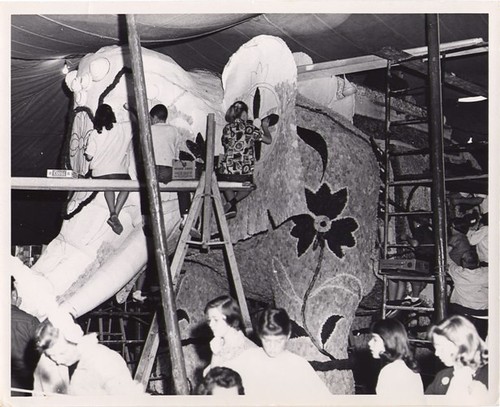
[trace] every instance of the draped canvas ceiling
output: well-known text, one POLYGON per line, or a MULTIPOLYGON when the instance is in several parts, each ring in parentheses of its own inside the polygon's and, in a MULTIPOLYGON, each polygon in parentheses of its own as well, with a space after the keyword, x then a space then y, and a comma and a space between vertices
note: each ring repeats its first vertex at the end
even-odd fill
MULTIPOLYGON (((153 14, 136 15, 137 28, 143 46, 170 56, 185 69, 206 69, 220 73, 232 54, 243 44, 253 37, 262 34, 278 36, 286 42, 291 51, 308 53, 316 63, 369 55, 387 46, 400 50, 426 46, 425 15, 420 14, 153 14)), ((46 168, 56 168, 66 131, 66 120, 71 101, 64 84, 64 75, 61 71, 66 61, 72 70, 76 67, 80 58, 104 46, 127 43, 125 15, 66 14, 62 15, 11 15, 11 176, 45 176, 46 168)), ((488 14, 441 14, 440 19, 441 43, 478 38, 488 41, 488 14)), ((446 70, 487 89, 488 65, 487 53, 447 60, 446 70)))

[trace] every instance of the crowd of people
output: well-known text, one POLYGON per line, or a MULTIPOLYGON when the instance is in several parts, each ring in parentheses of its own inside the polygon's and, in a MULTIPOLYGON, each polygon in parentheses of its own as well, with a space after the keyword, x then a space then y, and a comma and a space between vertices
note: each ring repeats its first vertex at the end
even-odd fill
MULTIPOLYGON (((453 315, 462 315, 469 319, 475 326, 482 338, 486 339, 488 328, 488 211, 481 214, 477 210, 449 220, 447 237, 448 251, 446 269, 452 283, 448 300, 448 314, 453 315)), ((433 272, 436 262, 436 256, 434 246, 434 232, 428 219, 419 216, 415 221, 412 236, 404 235, 402 240, 407 240, 413 251, 415 258, 429 264, 429 274, 433 272)), ((406 282, 399 280, 390 280, 388 290, 388 304, 395 305, 418 306, 423 302, 419 296, 425 284, 417 281, 411 283, 411 290, 405 298, 405 294, 408 290, 406 282)), ((388 318, 398 316, 399 310, 392 310, 387 313, 388 318)))
MULTIPOLYGON (((248 395, 265 399, 302 398, 326 399, 332 395, 328 386, 305 358, 286 349, 292 333, 292 324, 287 312, 281 308, 270 307, 261 311, 255 325, 257 340, 253 341, 246 336, 241 313, 237 301, 226 295, 211 300, 205 308, 207 323, 214 335, 210 343, 212 354, 210 363, 204 368, 202 381, 193 389, 193 394, 225 396, 248 395)), ((412 352, 405 327, 399 320, 392 318, 379 320, 372 324, 368 346, 373 358, 382 362, 375 391, 377 395, 390 397, 394 399, 415 398, 428 394, 447 395, 472 399, 486 395, 488 390, 488 348, 470 320, 454 314, 428 330, 428 337, 434 348, 435 355, 445 366, 425 389, 418 365, 412 352)), ((84 334, 79 327, 60 317, 41 322, 17 309, 20 300, 12 283, 12 349, 12 383, 13 395, 29 395, 33 393, 33 377, 37 361, 41 356, 69 369, 69 382, 60 389, 61 393, 75 395, 136 395, 145 394, 143 387, 133 380, 126 363, 118 353, 98 343, 96 334, 84 334)))
MULTIPOLYGON (((372 325, 368 346, 374 359, 382 361, 375 392, 382 396, 414 398, 429 394, 443 394, 466 398, 483 395, 488 389, 488 351, 486 346, 488 305, 488 218, 486 213, 476 225, 465 219, 456 219, 450 224, 448 272, 454 284, 450 300, 450 317, 429 329, 428 336, 434 347, 435 355, 446 366, 425 389, 404 325, 395 318, 381 319, 372 325)), ((328 386, 305 358, 287 349, 292 333, 292 323, 286 309, 270 307, 261 312, 255 325, 256 340, 246 337, 244 323, 237 301, 226 295, 214 299, 207 304, 204 311, 213 336, 210 342, 211 360, 203 371, 203 379, 192 393, 199 395, 247 395, 272 399, 293 398, 298 399, 311 395, 316 399, 330 397, 332 393, 328 386)), ((13 396, 33 394, 35 369, 39 359, 48 358, 59 366, 68 366, 68 380, 59 392, 72 395, 131 394, 145 394, 144 388, 134 381, 125 362, 118 353, 99 343, 95 334, 84 335, 74 322, 65 318, 40 321, 21 311, 15 285, 12 281, 12 335, 11 384, 13 396)), ((236 101, 228 110, 222 140, 224 152, 219 164, 219 179, 253 183, 253 173, 255 162, 255 142, 272 143, 268 118, 263 118, 260 128, 248 118, 248 108, 244 102, 236 101)), ((131 126, 118 123, 111 107, 103 103, 96 111, 94 126, 85 151, 94 178, 129 179, 128 170, 132 132, 131 126)), ((168 110, 164 105, 156 105, 150 112, 158 178, 161 183, 172 180, 172 160, 178 159, 180 147, 175 129, 167 124, 168 110)), ((108 224, 117 235, 124 230, 118 216, 129 195, 122 190, 116 199, 114 191, 105 191, 105 197, 109 211, 108 224)), ((226 203, 224 209, 228 218, 236 215, 237 205, 249 192, 225 191, 226 203)), ((413 238, 425 244, 430 228, 429 223, 422 223, 414 232, 413 238)), ((186 217, 190 204, 190 195, 185 193, 179 197, 181 217, 186 217)), ((416 242, 416 257, 429 261, 431 256, 416 242)))

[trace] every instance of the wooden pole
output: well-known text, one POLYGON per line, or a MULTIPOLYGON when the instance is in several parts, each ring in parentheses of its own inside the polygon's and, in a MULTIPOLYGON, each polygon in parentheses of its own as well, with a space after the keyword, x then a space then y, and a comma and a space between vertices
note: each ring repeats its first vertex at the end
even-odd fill
POLYGON ((436 284, 434 284, 436 317, 438 322, 446 317, 446 276, 447 246, 446 237, 445 186, 444 164, 442 96, 441 77, 441 66, 439 50, 440 42, 438 14, 427 14, 426 19, 427 38, 429 51, 428 73, 429 77, 429 117, 431 170, 432 174, 431 203, 433 214, 433 226, 436 258, 435 265, 436 284))
POLYGON ((204 175, 205 179, 203 213, 203 246, 206 250, 206 245, 210 239, 210 225, 212 206, 212 177, 214 165, 215 135, 215 115, 211 113, 207 115, 206 136, 206 144, 205 171, 204 175))
POLYGON ((167 240, 164 225, 159 186, 156 173, 148 108, 140 42, 136 27, 134 15, 127 15, 128 40, 130 49, 138 118, 141 137, 140 141, 146 178, 148 180, 147 187, 154 240, 155 257, 158 268, 164 319, 166 327, 175 393, 179 395, 189 395, 189 389, 181 343, 177 317, 174 290, 168 262, 167 240))

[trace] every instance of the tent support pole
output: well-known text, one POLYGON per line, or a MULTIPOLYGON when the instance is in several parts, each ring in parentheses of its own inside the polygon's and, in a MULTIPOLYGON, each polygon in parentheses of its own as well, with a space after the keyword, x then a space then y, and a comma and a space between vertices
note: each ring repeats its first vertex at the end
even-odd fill
POLYGON ((138 120, 141 137, 140 141, 147 183, 147 188, 154 240, 155 257, 158 266, 163 312, 167 333, 167 337, 172 367, 172 371, 175 393, 179 395, 189 395, 189 390, 176 311, 175 296, 168 258, 167 241, 161 204, 159 185, 156 174, 155 163, 152 146, 152 140, 148 108, 140 42, 136 27, 134 15, 126 15, 128 34, 128 39, 131 55, 138 120))
POLYGON ((440 321, 446 317, 446 267, 447 255, 446 250, 447 246, 446 237, 446 209, 444 161, 442 97, 440 52, 439 47, 440 39, 438 14, 427 14, 426 19, 426 26, 429 55, 428 67, 429 75, 429 117, 431 170, 432 174, 431 205, 433 212, 433 224, 436 258, 435 270, 436 282, 434 286, 435 298, 436 320, 440 321))

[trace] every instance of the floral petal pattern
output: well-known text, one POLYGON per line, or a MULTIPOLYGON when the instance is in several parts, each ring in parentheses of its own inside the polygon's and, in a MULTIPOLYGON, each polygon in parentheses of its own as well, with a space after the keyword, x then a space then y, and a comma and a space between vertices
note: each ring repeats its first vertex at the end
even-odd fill
POLYGON ((312 243, 313 251, 319 247, 324 248, 326 242, 328 247, 337 257, 342 258, 344 254, 341 246, 350 247, 354 247, 356 243, 353 233, 359 226, 354 218, 348 217, 336 220, 336 219, 343 211, 347 203, 348 195, 347 188, 343 188, 332 194, 330 187, 327 183, 323 183, 319 189, 315 192, 305 188, 305 196, 308 209, 312 212, 313 216, 306 214, 298 215, 291 218, 295 224, 291 231, 291 235, 298 238, 297 247, 299 257, 307 251, 312 243))
POLYGON ((179 152, 179 159, 183 161, 194 161, 195 158, 189 153, 185 151, 181 150, 179 152))
POLYGON ((302 256, 312 243, 316 235, 316 232, 314 226, 314 220, 309 214, 303 214, 292 217, 292 219, 295 224, 290 233, 294 237, 298 238, 297 246, 298 256, 302 256))
POLYGON ((355 219, 351 218, 345 218, 341 219, 332 221, 332 227, 330 232, 325 235, 328 245, 330 249, 337 257, 342 258, 344 254, 341 246, 354 247, 356 242, 354 236, 351 234, 359 227, 355 219))
POLYGON ((327 216, 331 219, 335 218, 344 210, 347 200, 347 189, 344 188, 332 194, 328 185, 329 184, 324 183, 315 194, 306 188, 305 191, 307 205, 310 211, 312 212, 317 216, 327 216))
POLYGON ((330 196, 329 200, 329 204, 326 215, 331 219, 334 219, 341 214, 345 207, 347 202, 347 188, 343 188, 330 196))
POLYGON ((328 162, 328 148, 325 139, 318 133, 309 129, 303 128, 297 125, 297 135, 307 144, 320 154, 322 162, 323 167, 322 180, 325 174, 328 162))

